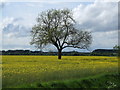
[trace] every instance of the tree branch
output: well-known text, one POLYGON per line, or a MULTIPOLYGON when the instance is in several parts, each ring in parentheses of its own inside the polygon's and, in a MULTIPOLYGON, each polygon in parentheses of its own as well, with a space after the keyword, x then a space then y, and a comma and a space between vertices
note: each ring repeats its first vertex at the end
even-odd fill
POLYGON ((67 30, 64 38, 63 42, 61 46, 63 47, 64 44, 68 34, 68 25, 67 27, 66 22, 65 20, 65 25, 67 30))
POLYGON ((78 48, 82 49, 86 49, 88 47, 82 46, 80 48, 80 46, 68 45, 69 46, 64 46, 62 49, 69 47, 78 48))

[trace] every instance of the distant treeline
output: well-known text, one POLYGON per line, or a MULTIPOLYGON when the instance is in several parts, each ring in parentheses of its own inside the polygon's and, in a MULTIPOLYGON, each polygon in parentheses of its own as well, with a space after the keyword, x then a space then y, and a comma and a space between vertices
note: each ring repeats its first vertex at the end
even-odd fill
MULTIPOLYGON (((75 51, 67 52, 62 52, 62 55, 65 56, 117 56, 117 51, 112 49, 97 49, 91 52, 79 52, 75 51)), ((57 52, 47 52, 37 51, 23 50, 6 50, 8 51, 3 50, 1 52, 0 50, 0 54, 3 55, 56 55, 59 53, 57 52)))
POLYGON ((92 57, 93 56, 118 56, 118 50, 110 49, 97 49, 91 52, 92 57))

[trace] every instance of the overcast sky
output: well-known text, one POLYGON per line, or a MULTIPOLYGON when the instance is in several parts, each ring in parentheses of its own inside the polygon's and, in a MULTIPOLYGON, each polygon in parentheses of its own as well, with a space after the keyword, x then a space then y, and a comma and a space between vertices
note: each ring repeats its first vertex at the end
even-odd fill
MULTIPOLYGON (((1 49, 7 50, 10 49, 25 49, 36 50, 34 47, 29 44, 31 39, 30 34, 31 29, 32 27, 36 22, 36 18, 40 12, 50 9, 59 9, 68 8, 72 10, 74 19, 77 21, 77 28, 79 28, 81 30, 87 30, 92 32, 93 40, 91 47, 90 45, 90 50, 107 48, 105 49, 113 48, 117 43, 118 45, 118 9, 117 2, 105 2, 101 1, 101 2, 97 0, 92 2, 60 2, 62 0, 59 0, 59 2, 16 2, 5 2, 2 4, 0 4, 0 12, 2 15, 0 14, 0 31, 2 31, 2 38, 0 38, 0 45, 4 45, 3 46, 1 49), (2 20, 2 24, 1 22, 2 20)), ((46 51, 56 51, 55 47, 54 47, 50 45, 43 50, 46 51)), ((63 51, 70 51, 75 50, 80 51, 82 50, 70 48, 67 48, 63 51)), ((1 37, 1 32, 0 35, 1 37)))

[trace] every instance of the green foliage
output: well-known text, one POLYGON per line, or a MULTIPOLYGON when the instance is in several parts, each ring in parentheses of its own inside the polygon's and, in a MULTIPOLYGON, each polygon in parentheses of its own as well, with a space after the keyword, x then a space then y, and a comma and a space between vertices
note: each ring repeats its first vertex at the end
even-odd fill
POLYGON ((120 59, 120 46, 118 45, 116 45, 112 48, 115 50, 117 50, 118 56, 120 59))
POLYGON ((120 50, 120 46, 116 45, 113 47, 113 49, 118 50, 120 50))

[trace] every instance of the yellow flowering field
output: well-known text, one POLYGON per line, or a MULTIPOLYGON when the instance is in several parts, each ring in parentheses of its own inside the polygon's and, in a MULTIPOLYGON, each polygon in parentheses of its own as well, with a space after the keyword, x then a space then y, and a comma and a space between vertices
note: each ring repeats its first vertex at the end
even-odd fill
POLYGON ((48 81, 61 80, 73 79, 86 77, 104 73, 110 73, 117 72, 118 70, 118 58, 116 57, 95 56, 62 56, 62 59, 60 60, 57 59, 57 56, 16 56, 18 55, 14 56, 3 55, 2 58, 2 78, 3 82, 2 83, 3 87, 13 87, 25 84, 31 84, 39 82, 44 82, 48 81))

